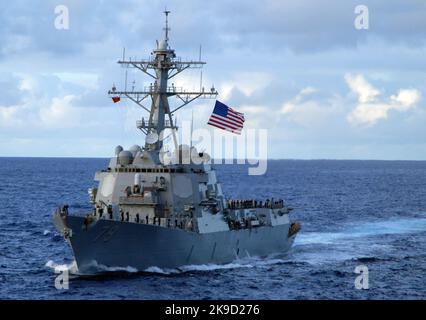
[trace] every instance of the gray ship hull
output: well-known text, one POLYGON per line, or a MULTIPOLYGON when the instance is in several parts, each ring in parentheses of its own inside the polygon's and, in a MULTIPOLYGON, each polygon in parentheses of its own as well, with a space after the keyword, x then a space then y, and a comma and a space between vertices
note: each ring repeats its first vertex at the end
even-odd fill
POLYGON ((295 235, 288 237, 289 225, 265 226, 255 228, 216 232, 200 234, 179 229, 174 229, 151 225, 107 220, 97 220, 86 227, 84 223, 84 217, 55 215, 54 222, 58 230, 71 229, 71 236, 66 237, 71 247, 80 273, 94 273, 99 266, 105 267, 122 268, 132 267, 142 272, 150 267, 169 268, 176 268, 187 265, 214 264, 222 264, 231 262, 238 258, 242 258, 250 256, 264 256, 274 253, 286 253, 294 242, 295 235))

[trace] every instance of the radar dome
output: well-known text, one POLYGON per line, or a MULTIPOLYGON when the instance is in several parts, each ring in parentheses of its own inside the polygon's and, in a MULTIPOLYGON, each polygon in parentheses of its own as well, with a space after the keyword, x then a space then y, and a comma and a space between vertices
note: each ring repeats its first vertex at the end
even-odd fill
POLYGON ((161 40, 158 45, 158 49, 161 50, 167 50, 167 41, 165 40, 161 40))
POLYGON ((133 157, 135 157, 137 153, 141 151, 141 147, 137 145, 132 145, 134 146, 130 147, 129 151, 133 154, 133 157))
POLYGON ((115 155, 119 155, 120 152, 123 151, 123 147, 120 145, 118 145, 115 149, 115 155))
POLYGON ((128 165, 132 163, 133 161, 133 156, 132 152, 125 150, 123 151, 121 151, 118 155, 118 160, 119 164, 124 165, 128 165))

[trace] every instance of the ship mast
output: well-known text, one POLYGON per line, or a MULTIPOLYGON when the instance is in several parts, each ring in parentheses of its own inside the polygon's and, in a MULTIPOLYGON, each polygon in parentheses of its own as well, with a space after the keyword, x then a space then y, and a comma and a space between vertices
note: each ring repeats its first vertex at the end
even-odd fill
POLYGON ((176 134, 177 127, 173 120, 173 115, 180 109, 198 98, 215 98, 218 93, 213 86, 208 92, 202 88, 198 91, 188 91, 183 88, 168 85, 168 81, 188 68, 201 68, 206 63, 202 61, 184 61, 175 56, 175 51, 169 46, 169 31, 168 16, 170 11, 164 11, 165 16, 164 39, 157 42, 157 48, 152 51, 150 59, 144 60, 127 60, 123 59, 118 61, 119 64, 129 68, 135 68, 141 71, 153 79, 153 83, 141 90, 123 91, 119 91, 114 87, 108 93, 112 95, 128 98, 149 113, 148 121, 144 119, 137 121, 137 128, 141 130, 146 136, 145 145, 144 149, 156 155, 155 159, 159 162, 159 154, 163 146, 163 138, 165 134, 164 130, 171 129, 175 148, 178 149, 176 134), (181 104, 171 109, 168 98, 174 96, 181 104), (148 97, 151 98, 151 108, 146 107, 143 103, 148 97))

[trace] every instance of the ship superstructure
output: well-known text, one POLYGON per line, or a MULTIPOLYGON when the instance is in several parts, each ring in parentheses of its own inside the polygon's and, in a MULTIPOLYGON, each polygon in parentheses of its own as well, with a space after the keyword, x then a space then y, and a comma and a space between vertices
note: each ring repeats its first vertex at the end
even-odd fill
POLYGON ((126 150, 118 146, 106 169, 96 172, 95 179, 99 184, 97 188, 88 189, 93 211, 82 214, 70 214, 67 205, 57 209, 53 219, 55 225, 71 246, 80 272, 92 272, 99 265, 110 267, 133 267, 142 271, 150 267, 173 268, 186 265, 230 262, 239 257, 252 256, 261 256, 277 252, 286 252, 290 247, 300 226, 290 222, 289 215, 291 208, 287 207, 282 200, 273 199, 261 200, 241 200, 225 198, 216 177, 216 171, 211 167, 209 155, 198 151, 194 148, 178 144, 176 136, 177 127, 173 117, 176 112, 197 98, 215 98, 219 93, 214 89, 193 91, 169 85, 170 79, 189 68, 199 68, 206 63, 201 61, 185 61, 178 58, 169 44, 168 10, 164 12, 166 18, 164 39, 158 42, 149 60, 126 60, 124 56, 118 63, 127 67, 136 68, 152 79, 152 83, 141 91, 118 90, 115 86, 108 92, 112 97, 127 98, 145 110, 150 116, 137 121, 137 126, 146 136, 144 146, 135 145, 126 150), (171 132, 174 148, 173 156, 163 147, 166 131, 171 132), (171 110, 169 103, 170 97, 175 97, 182 103, 171 110), (150 107, 146 106, 145 101, 150 101, 150 107))

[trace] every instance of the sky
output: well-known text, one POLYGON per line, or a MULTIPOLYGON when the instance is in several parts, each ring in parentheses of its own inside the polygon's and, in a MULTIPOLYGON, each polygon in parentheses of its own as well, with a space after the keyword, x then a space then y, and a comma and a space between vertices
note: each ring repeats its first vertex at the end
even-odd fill
MULTIPOLYGON (((148 58, 155 46, 155 40, 163 38, 164 8, 170 10, 170 44, 179 57, 198 59, 201 44, 202 59, 208 62, 203 70, 203 84, 207 89, 214 85, 219 92, 218 99, 246 115, 245 129, 268 129, 268 158, 303 159, 349 159, 426 160, 426 2, 414 0, 363 1, 341 0, 258 1, 246 0, 222 1, 159 1, 125 0, 119 1, 85 0, 16 0, 2 5, 0 16, 0 156, 47 157, 112 157, 116 145, 128 147, 136 143, 143 144, 144 138, 135 126, 136 120, 146 116, 143 110, 126 100, 113 104, 107 92, 112 86, 123 87, 125 70, 116 63, 125 47, 127 57, 148 58), (54 12, 58 5, 66 5, 69 13, 69 29, 57 29, 54 24, 59 14, 54 12), (363 4, 368 10, 368 29, 357 29, 354 25, 359 14, 354 8, 363 4)), ((195 102, 177 113, 178 122, 190 119, 193 112, 195 128, 211 130, 206 124, 215 101, 203 99, 195 102)), ((174 80, 176 85, 198 90, 201 70, 192 69, 174 80)), ((150 79, 130 69, 127 82, 137 89, 149 84, 150 79)))

